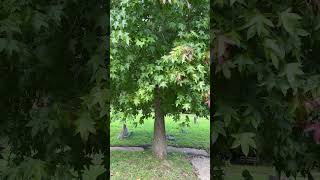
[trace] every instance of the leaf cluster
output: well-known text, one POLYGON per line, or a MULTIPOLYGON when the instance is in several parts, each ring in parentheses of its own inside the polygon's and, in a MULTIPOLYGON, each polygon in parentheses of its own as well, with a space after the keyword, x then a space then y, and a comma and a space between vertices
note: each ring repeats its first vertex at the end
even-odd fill
MULTIPOLYGON (((308 123, 308 115, 305 110, 304 104, 307 99, 318 97, 320 84, 319 74, 320 70, 318 61, 320 44, 319 17, 319 12, 310 7, 305 1, 261 1, 251 0, 247 1, 237 0, 226 1, 222 0, 215 0, 211 7, 212 30, 212 42, 214 49, 215 68, 214 81, 214 106, 216 110, 213 135, 213 147, 217 147, 217 153, 227 155, 239 149, 245 155, 255 155, 262 159, 270 160, 279 172, 283 172, 288 176, 296 177, 299 172, 304 175, 312 168, 311 164, 320 162, 318 158, 307 158, 318 153, 319 149, 314 149, 314 145, 302 132, 301 127, 297 129, 297 124, 308 123), (306 149, 313 149, 311 152, 306 149)), ((222 162, 223 156, 219 158, 222 162)))
POLYGON ((105 62, 108 18, 107 11, 107 3, 103 1, 68 0, 43 2, 28 0, 15 1, 5 0, 0 2, 0 118, 1 156, 0 179, 98 179, 106 178, 105 156, 102 152, 106 151, 106 143, 107 131, 106 124, 108 101, 107 71, 105 62))

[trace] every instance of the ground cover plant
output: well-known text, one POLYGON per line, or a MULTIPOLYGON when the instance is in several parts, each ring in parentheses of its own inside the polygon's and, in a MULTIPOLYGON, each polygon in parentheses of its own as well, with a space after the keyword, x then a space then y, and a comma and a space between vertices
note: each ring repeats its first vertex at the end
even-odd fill
POLYGON ((318 169, 319 161, 319 147, 317 138, 313 139, 312 133, 304 132, 305 127, 319 121, 316 103, 308 103, 320 96, 320 68, 318 59, 320 46, 320 26, 319 5, 318 1, 291 0, 283 1, 263 1, 251 0, 246 1, 236 0, 232 1, 216 0, 211 4, 211 25, 213 53, 215 72, 212 76, 214 80, 214 101, 215 119, 212 125, 212 151, 217 156, 212 157, 214 168, 214 178, 223 179, 222 165, 236 152, 246 156, 256 156, 274 166, 279 177, 285 175, 292 178, 302 175, 311 179, 310 169, 318 169))

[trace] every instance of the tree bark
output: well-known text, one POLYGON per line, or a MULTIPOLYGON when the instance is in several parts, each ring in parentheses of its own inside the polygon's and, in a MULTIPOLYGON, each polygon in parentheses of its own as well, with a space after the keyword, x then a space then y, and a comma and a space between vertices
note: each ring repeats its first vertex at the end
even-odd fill
POLYGON ((155 89, 154 104, 155 114, 154 129, 153 148, 153 152, 156 157, 161 160, 166 159, 167 153, 166 137, 165 132, 165 128, 164 113, 162 112, 161 103, 161 96, 159 87, 157 86, 155 89))

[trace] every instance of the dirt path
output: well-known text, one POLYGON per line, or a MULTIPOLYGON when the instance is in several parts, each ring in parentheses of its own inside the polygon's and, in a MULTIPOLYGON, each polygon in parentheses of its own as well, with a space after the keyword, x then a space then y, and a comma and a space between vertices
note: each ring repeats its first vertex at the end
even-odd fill
MULTIPOLYGON (((188 158, 193 166, 196 172, 199 179, 202 180, 210 180, 210 155, 204 150, 192 148, 180 148, 169 146, 167 148, 168 153, 173 152, 180 152, 188 155, 189 156, 188 158)), ((142 147, 110 147, 110 151, 114 151, 118 150, 123 151, 144 151, 144 148, 142 147)))

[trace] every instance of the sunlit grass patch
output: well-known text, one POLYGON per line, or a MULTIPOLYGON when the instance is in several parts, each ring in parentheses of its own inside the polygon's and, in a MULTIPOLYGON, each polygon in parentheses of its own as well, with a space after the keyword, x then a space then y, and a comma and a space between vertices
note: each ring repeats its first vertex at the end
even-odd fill
POLYGON ((188 160, 185 155, 178 153, 169 153, 167 159, 168 160, 161 161, 155 158, 150 150, 142 152, 136 152, 114 151, 110 152, 110 167, 111 179, 116 180, 135 180, 139 179, 144 180, 154 180, 158 179, 175 180, 183 180, 187 179, 192 180, 196 180, 197 178, 193 170, 192 166, 188 160))
MULTIPOLYGON (((165 121, 166 125, 166 133, 174 136, 176 141, 168 141, 168 145, 172 145, 182 147, 190 147, 204 149, 209 150, 210 142, 210 123, 208 119, 203 118, 199 118, 196 124, 192 121, 189 123, 191 127, 185 127, 184 130, 186 132, 182 132, 180 127, 179 122, 175 122, 172 118, 166 117, 165 121)), ((130 120, 127 125, 129 130, 134 133, 130 137, 123 140, 120 140, 117 138, 120 132, 122 127, 122 122, 118 121, 111 122, 110 129, 110 142, 111 146, 134 146, 147 145, 145 144, 151 145, 153 137, 153 124, 154 120, 150 118, 150 119, 145 120, 144 124, 139 124, 136 128, 130 120)))

